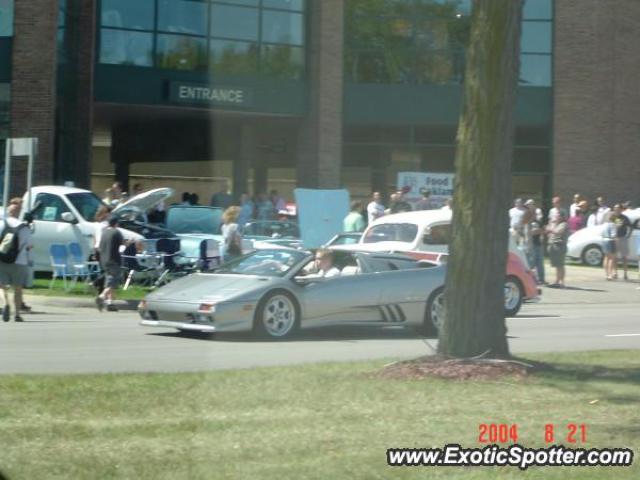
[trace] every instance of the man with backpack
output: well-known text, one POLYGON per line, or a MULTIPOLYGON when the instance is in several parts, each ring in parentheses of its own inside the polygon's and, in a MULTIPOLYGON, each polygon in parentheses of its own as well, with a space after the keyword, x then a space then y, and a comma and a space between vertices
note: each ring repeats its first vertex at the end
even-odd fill
POLYGON ((32 247, 31 240, 31 231, 27 225, 18 220, 21 208, 20 203, 11 203, 7 209, 7 217, 2 223, 2 234, 0 238, 0 285, 4 293, 5 305, 2 311, 2 318, 5 323, 9 321, 11 311, 7 287, 11 286, 14 290, 15 321, 20 322, 24 321, 20 315, 20 310, 23 304, 23 287, 27 282, 29 271, 29 258, 32 247))

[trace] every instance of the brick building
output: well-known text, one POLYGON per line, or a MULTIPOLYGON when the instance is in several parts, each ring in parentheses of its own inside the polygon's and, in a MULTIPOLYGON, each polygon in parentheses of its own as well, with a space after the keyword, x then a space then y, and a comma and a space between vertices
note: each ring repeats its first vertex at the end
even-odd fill
MULTIPOLYGON (((40 140, 37 183, 71 181, 99 192, 116 177, 126 182, 141 182, 146 188, 161 185, 196 192, 205 202, 219 179, 230 179, 236 192, 278 188, 289 197, 294 186, 347 187, 357 196, 394 187, 398 171, 452 172, 471 0, 410 0, 394 2, 347 0, 0 0, 0 136, 37 136, 40 140)), ((567 197, 574 192, 639 202, 640 162, 636 161, 640 99, 635 83, 638 68, 631 51, 640 32, 640 3, 633 0, 618 0, 614 9, 607 0, 526 0, 522 28, 520 82, 516 112, 516 134, 513 164, 513 194, 543 199, 557 192, 567 197)), ((22 189, 24 174, 17 171, 13 189, 22 189)))

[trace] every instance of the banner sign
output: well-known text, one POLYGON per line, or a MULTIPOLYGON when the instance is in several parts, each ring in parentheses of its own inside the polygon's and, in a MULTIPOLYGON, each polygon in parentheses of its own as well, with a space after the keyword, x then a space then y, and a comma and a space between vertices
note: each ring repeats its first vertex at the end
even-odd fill
POLYGON ((195 84, 179 82, 171 82, 170 85, 169 97, 170 101, 177 103, 208 105, 243 107, 247 107, 251 105, 252 99, 252 91, 244 87, 223 86, 217 85, 195 84))
POLYGON ((430 201, 434 208, 438 208, 445 204, 445 202, 453 197, 454 181, 454 173, 436 173, 414 172, 399 172, 397 185, 399 190, 406 190, 405 199, 409 202, 415 202, 422 198, 422 193, 427 189, 430 193, 430 201))

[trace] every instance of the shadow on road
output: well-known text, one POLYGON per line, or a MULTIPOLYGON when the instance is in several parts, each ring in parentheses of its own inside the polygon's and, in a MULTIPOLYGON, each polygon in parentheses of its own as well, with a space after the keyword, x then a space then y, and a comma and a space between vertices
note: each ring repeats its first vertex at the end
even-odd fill
MULTIPOLYGON (((224 333, 209 334, 194 332, 178 332, 146 333, 150 335, 164 337, 173 337, 222 342, 281 343, 286 342, 319 341, 351 341, 380 339, 389 340, 425 339, 425 337, 413 329, 397 327, 387 328, 363 327, 326 327, 328 328, 310 329, 299 332, 291 338, 281 339, 262 338, 250 332, 224 333)), ((434 340, 438 338, 429 338, 426 340, 434 340)))

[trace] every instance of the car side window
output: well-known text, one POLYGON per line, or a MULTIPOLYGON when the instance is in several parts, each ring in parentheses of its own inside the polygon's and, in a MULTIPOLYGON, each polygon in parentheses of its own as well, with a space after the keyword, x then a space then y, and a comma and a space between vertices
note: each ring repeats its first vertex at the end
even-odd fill
POLYGON ((45 193, 41 193, 36 196, 34 205, 37 206, 33 212, 35 220, 58 222, 62 221, 61 215, 66 212, 70 211, 63 199, 57 195, 45 193))
POLYGON ((429 228, 425 229, 425 232, 423 236, 423 243, 429 245, 446 245, 450 244, 451 228, 450 224, 445 224, 441 225, 435 225, 429 228))

